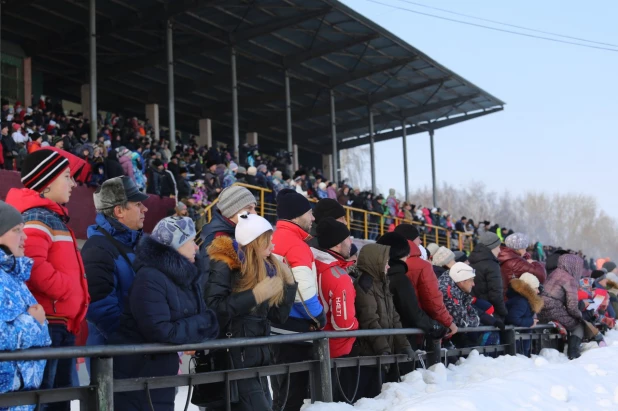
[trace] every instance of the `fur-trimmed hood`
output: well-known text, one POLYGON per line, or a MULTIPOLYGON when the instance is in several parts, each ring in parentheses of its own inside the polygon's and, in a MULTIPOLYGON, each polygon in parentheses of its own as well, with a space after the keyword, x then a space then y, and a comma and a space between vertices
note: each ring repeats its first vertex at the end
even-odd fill
POLYGON ((533 312, 538 314, 542 310, 544 303, 543 299, 525 282, 519 279, 514 279, 509 283, 509 287, 515 292, 528 300, 529 303, 533 312))
POLYGON ((180 286, 186 286, 191 284, 197 280, 199 276, 197 267, 172 247, 162 244, 156 241, 149 236, 144 236, 139 242, 135 252, 136 258, 134 265, 136 273, 141 267, 148 267, 153 268, 163 273, 176 284, 180 286))
POLYGON ((211 244, 207 249, 207 251, 211 261, 221 261, 227 264, 231 270, 240 270, 241 266, 241 262, 238 256, 238 254, 234 247, 233 239, 226 236, 221 236, 214 239, 211 244))
POLYGON ((614 292, 618 291, 618 283, 608 279, 607 283, 606 284, 606 289, 609 291, 614 291, 614 292))

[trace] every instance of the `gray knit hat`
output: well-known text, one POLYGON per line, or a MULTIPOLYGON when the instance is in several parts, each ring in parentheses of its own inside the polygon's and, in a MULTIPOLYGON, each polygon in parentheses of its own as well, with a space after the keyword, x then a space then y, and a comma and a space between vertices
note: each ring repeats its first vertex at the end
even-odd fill
POLYGON ((224 217, 231 218, 240 212, 244 208, 252 204, 257 204, 256 199, 250 191, 244 187, 240 186, 230 186, 222 191, 219 196, 217 206, 224 217))
POLYGON ((485 232, 481 234, 479 238, 478 243, 484 245, 491 250, 497 247, 501 244, 501 240, 500 239, 495 233, 491 232, 485 232))
POLYGON ((4 235, 7 232, 19 224, 23 223, 23 219, 21 214, 12 206, 0 200, 0 236, 4 235))
POLYGON ((159 243, 169 246, 175 249, 177 249, 196 236, 196 231, 194 223, 192 219, 188 217, 167 217, 158 222, 151 235, 151 238, 159 243))
POLYGON ((432 259, 433 265, 438 266, 444 266, 451 262, 455 260, 455 254, 449 249, 443 246, 441 246, 433 257, 432 259))
POLYGON ((530 245, 530 241, 526 235, 522 233, 515 233, 508 236, 505 240, 505 245, 509 248, 516 250, 526 249, 530 245))

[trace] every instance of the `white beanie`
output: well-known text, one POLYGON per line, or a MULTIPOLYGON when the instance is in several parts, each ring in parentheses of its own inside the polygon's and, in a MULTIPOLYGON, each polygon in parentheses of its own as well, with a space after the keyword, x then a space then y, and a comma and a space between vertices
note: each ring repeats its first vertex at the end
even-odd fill
POLYGON ((449 271, 449 275, 454 282, 458 283, 475 277, 475 270, 470 266, 464 263, 457 262, 451 267, 449 271))
POLYGON ((242 246, 245 246, 253 241, 261 235, 266 232, 273 229, 272 225, 264 218, 256 214, 243 214, 238 214, 238 222, 235 229, 235 238, 238 244, 242 246))
POLYGON ((519 279, 525 283, 533 289, 537 289, 539 287, 540 283, 537 277, 536 277, 532 274, 526 272, 519 277, 519 279))

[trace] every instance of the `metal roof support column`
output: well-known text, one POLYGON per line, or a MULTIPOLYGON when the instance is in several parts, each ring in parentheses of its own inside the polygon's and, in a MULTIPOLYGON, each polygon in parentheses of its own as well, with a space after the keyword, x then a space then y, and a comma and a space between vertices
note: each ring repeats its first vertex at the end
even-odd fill
POLYGON ((405 194, 405 201, 409 201, 409 188, 408 167, 407 144, 407 138, 406 121, 402 119, 402 130, 403 152, 403 166, 404 172, 405 194))
POLYGON ((374 137, 374 124, 373 113, 370 106, 368 106, 369 121, 370 153, 371 175, 372 192, 375 194, 377 193, 375 167, 375 160, 374 137))
POLYGON ((333 182, 337 184, 339 183, 338 172, 338 167, 339 163, 338 158, 337 139, 336 120, 335 99, 334 90, 330 89, 330 107, 331 127, 332 149, 332 177, 333 182))
POLYGON ((171 20, 167 20, 167 31, 166 35, 167 43, 167 54, 168 88, 168 105, 169 127, 170 150, 174 150, 176 146, 175 108, 174 78, 173 42, 173 28, 171 20))
POLYGON ((90 94, 89 98, 90 102, 90 141, 96 141, 98 131, 97 98, 97 71, 96 28, 96 0, 90 0, 89 3, 89 76, 90 94))
POLYGON ((232 104, 233 138, 233 154, 237 161, 239 157, 239 128, 238 105, 238 90, 237 79, 236 56, 236 51, 233 46, 231 49, 231 62, 232 94, 232 104))
MULTIPOLYGON (((293 147, 292 126, 291 99, 289 74, 288 70, 285 70, 285 93, 286 115, 286 124, 287 146, 287 150, 289 154, 293 153, 294 145, 293 147)), ((293 175, 294 171, 294 164, 298 164, 298 159, 294 157, 292 162, 288 168, 289 175, 293 175)))
POLYGON ((438 207, 437 199, 436 186, 435 160, 434 145, 434 130, 430 129, 429 132, 430 139, 431 155, 432 177, 432 181, 433 203, 433 207, 438 207))

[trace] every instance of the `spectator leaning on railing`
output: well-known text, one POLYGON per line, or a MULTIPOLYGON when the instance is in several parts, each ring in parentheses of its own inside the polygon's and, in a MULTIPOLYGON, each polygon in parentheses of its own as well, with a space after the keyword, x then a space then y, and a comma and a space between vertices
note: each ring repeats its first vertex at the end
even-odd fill
MULTIPOLYGON (((222 332, 220 338, 256 338, 270 335, 270 322, 284 323, 287 319, 293 304, 298 286, 289 268, 280 262, 271 254, 273 247, 272 241, 273 229, 269 222, 258 215, 245 213, 239 216, 235 231, 235 241, 226 236, 216 238, 208 249, 211 263, 210 274, 205 290, 205 296, 208 306, 216 312, 222 332)), ((231 383, 237 385, 238 397, 232 409, 249 411, 272 409, 271 398, 266 378, 255 377, 231 383)), ((234 369, 267 366, 271 364, 271 351, 268 345, 230 349, 232 365, 234 369)), ((220 398, 221 393, 209 392, 209 387, 205 385, 198 388, 204 392, 197 392, 194 400, 199 397, 203 402, 197 405, 205 406, 208 410, 219 409, 208 402, 211 397, 220 398)), ((224 350, 212 355, 228 355, 224 350)))
MULTIPOLYGON (((149 343, 182 344, 199 343, 218 337, 219 329, 216 314, 206 306, 201 285, 200 271, 196 268, 195 259, 198 248, 195 242, 196 231, 193 221, 188 218, 167 217, 157 224, 152 234, 141 239, 136 249, 136 260, 134 265, 137 272, 118 328, 109 340, 109 344, 142 344, 149 343)), ((178 374, 179 362, 178 353, 147 355, 138 354, 114 358, 114 379, 130 378, 169 376, 178 374)), ((114 393, 114 409, 127 411, 148 409, 151 400, 155 410, 173 410, 175 394, 174 387, 150 390, 150 400, 144 390, 139 391, 114 393)))
MULTIPOLYGON (((37 347, 45 347, 51 344, 45 310, 35 299, 27 287, 25 282, 29 280, 33 263, 31 259, 24 256, 24 245, 26 238, 23 219, 19 212, 12 206, 0 201, 0 298, 3 303, 2 314, 0 321, 0 350, 12 351, 37 347)), ((0 363, 0 394, 14 391, 38 389, 41 384, 46 363, 44 359, 33 361, 13 361, 0 363)), ((31 411, 35 409, 35 405, 27 405, 22 407, 15 407, 10 410, 26 410, 31 411)))
POLYGON ((91 300, 87 316, 89 328, 87 345, 103 345, 118 326, 124 305, 135 276, 133 265, 135 257, 135 248, 142 235, 145 213, 149 210, 141 203, 149 197, 140 192, 134 182, 128 177, 118 177, 106 181, 93 195, 97 214, 94 225, 88 228, 88 238, 81 251, 85 269, 88 274, 88 284, 91 300))
MULTIPOLYGON (((310 237, 309 233, 311 225, 314 220, 310 202, 302 195, 291 189, 283 189, 277 197, 277 215, 279 219, 277 223, 273 241, 275 245, 274 253, 290 266, 298 287, 295 303, 288 319, 284 324, 273 324, 273 334, 285 334, 291 332, 304 332, 320 330, 326 325, 326 319, 323 308, 318 297, 317 274, 313 254, 305 241, 310 237)), ((273 387, 273 408, 277 410, 281 409, 285 402, 285 410, 299 410, 307 396, 309 384, 309 374, 304 372, 291 374, 289 384, 286 376, 277 376, 271 380, 273 387)), ((312 345, 307 343, 282 344, 274 349, 275 363, 282 363, 308 360, 312 358, 312 345)))

